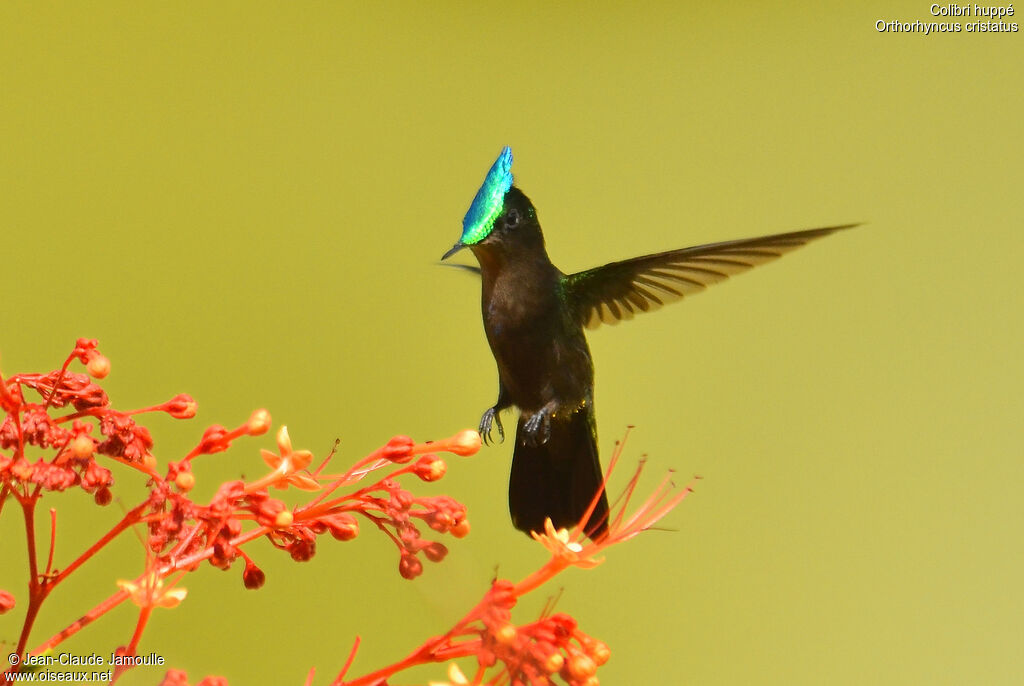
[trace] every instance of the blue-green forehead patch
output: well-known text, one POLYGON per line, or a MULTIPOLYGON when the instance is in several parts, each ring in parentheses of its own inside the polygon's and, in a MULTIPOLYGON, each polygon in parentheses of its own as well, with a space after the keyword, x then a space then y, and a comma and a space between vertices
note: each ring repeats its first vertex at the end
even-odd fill
POLYGON ((473 245, 485 239, 491 233, 495 221, 503 211, 504 197, 513 184, 513 176, 511 172, 512 158, 510 147, 505 146, 490 169, 482 185, 476 194, 463 220, 463 230, 460 241, 461 245, 473 245))

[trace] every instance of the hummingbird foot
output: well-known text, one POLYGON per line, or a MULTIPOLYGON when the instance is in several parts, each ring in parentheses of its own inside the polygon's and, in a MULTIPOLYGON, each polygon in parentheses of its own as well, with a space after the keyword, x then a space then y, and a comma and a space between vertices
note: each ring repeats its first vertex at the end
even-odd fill
POLYGON ((549 440, 551 433, 551 412, 546 409, 542 409, 529 417, 523 424, 522 434, 524 443, 532 447, 536 447, 544 444, 549 440))
POLYGON ((500 417, 500 411, 496 406, 490 408, 483 414, 480 422, 478 431, 485 445, 490 445, 493 443, 491 436, 492 423, 496 424, 500 442, 504 441, 505 435, 502 423, 500 417))

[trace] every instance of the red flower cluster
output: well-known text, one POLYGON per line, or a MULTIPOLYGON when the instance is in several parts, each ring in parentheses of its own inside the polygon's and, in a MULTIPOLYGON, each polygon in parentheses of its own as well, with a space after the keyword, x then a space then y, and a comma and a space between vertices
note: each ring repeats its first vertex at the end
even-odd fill
MULTIPOLYGON (((258 409, 239 427, 209 426, 191 452, 159 469, 150 432, 134 418, 145 412, 165 412, 180 420, 196 416, 196 402, 183 393, 160 405, 129 411, 114 410, 106 393, 92 380, 106 377, 111 366, 92 340, 80 339, 60 369, 46 374, 21 374, 0 380, 0 407, 6 416, 0 424, 0 515, 6 502, 15 501, 23 513, 28 554, 28 591, 23 625, 15 653, 39 654, 52 649, 127 599, 138 607, 138 617, 130 641, 116 649, 119 655, 134 655, 154 608, 175 608, 188 594, 179 581, 204 563, 227 570, 241 557, 243 586, 255 590, 265 583, 265 574, 243 549, 249 542, 264 536, 296 561, 310 561, 325 534, 338 541, 350 541, 360 533, 360 520, 371 523, 398 547, 400 575, 409 580, 423 573, 423 561, 440 562, 449 550, 435 535, 465 536, 470 531, 464 506, 448 496, 417 497, 407 486, 410 476, 429 483, 443 477, 448 466, 438 453, 472 455, 481 447, 480 435, 470 430, 440 441, 419 443, 400 435, 341 473, 327 473, 334 450, 314 469, 312 452, 294 449, 286 426, 276 432, 277 451, 259 451, 269 471, 257 480, 224 482, 207 504, 194 501, 189 495, 196 483, 195 459, 228 450, 240 437, 262 435, 271 428, 270 413, 258 409), (26 648, 41 605, 63 581, 119 535, 134 527, 145 528, 145 570, 132 580, 117 580, 119 590, 29 652, 26 648), (148 496, 69 563, 55 567, 57 510, 50 509, 49 551, 37 550, 36 508, 46 493, 80 487, 100 505, 110 504, 114 479, 109 466, 115 462, 147 479, 148 496), (270 493, 292 487, 310 493, 310 498, 293 507, 270 493), (67 370, 76 359, 85 365, 91 377, 67 370), (25 400, 27 390, 39 395, 38 401, 25 400)), ((551 554, 546 563, 518 583, 496 579, 482 600, 444 635, 430 639, 401 661, 354 680, 344 681, 356 648, 332 686, 384 686, 391 675, 415 665, 475 657, 476 671, 470 680, 453 661, 448 672, 451 686, 486 684, 509 686, 548 686, 558 679, 570 686, 597 686, 596 670, 610 657, 607 646, 582 632, 573 618, 559 612, 519 626, 512 623, 512 611, 518 600, 572 565, 587 569, 600 564, 599 552, 649 529, 690 492, 689 486, 677 492, 667 477, 633 513, 625 514, 642 470, 642 463, 609 517, 607 536, 590 542, 581 527, 556 530, 550 523, 533 537, 551 554)), ((171 669, 161 686, 187 686, 186 673, 171 669)), ((0 615, 17 607, 14 594, 0 588, 0 615)), ((226 686, 222 677, 206 677, 198 686, 226 686)), ((622 454, 620 442, 609 464, 609 474, 622 454)), ((127 667, 117 667, 114 681, 127 667)))
POLYGON ((557 674, 570 686, 596 686, 598 682, 596 675, 597 667, 604 664, 611 655, 605 644, 590 637, 578 629, 576 621, 566 614, 558 613, 528 624, 517 627, 511 623, 511 610, 517 602, 516 587, 508 581, 499 581, 494 583, 482 605, 481 620, 485 628, 481 633, 481 642, 476 652, 479 667, 486 669, 500 662, 504 667, 502 671, 512 676, 509 684, 528 684, 540 686, 551 683, 551 678, 557 674))
MULTIPOLYGON (((331 686, 384 686, 390 676, 415 665, 474 657, 477 667, 472 678, 466 677, 457 663, 451 662, 447 684, 431 682, 436 686, 551 686, 559 679, 569 686, 598 686, 597 669, 609 659, 610 651, 606 645, 579 630, 575 619, 560 613, 544 617, 534 622, 518 626, 512 623, 511 612, 519 598, 537 589, 569 567, 594 568, 604 560, 597 556, 608 547, 625 541, 652 527, 692 492, 691 485, 677 490, 669 477, 662 480, 653 493, 631 512, 626 512, 638 485, 644 465, 641 461, 610 514, 607 535, 596 541, 589 540, 581 523, 570 530, 556 530, 548 519, 544 532, 534 532, 532 536, 548 550, 550 557, 546 563, 518 583, 496 579, 481 601, 446 634, 427 641, 405 658, 389 666, 353 680, 345 680, 345 674, 353 659, 358 640, 345 667, 331 686)), ((624 444, 621 440, 610 460, 605 482, 618 463, 624 444)), ((589 522, 591 512, 600 496, 599 491, 580 521, 589 522)))
POLYGON ((0 453, 0 481, 14 497, 25 496, 34 488, 44 491, 62 491, 77 485, 94 497, 97 503, 104 505, 110 502, 113 479, 109 470, 96 463, 95 454, 141 459, 152 445, 152 439, 144 428, 136 427, 130 417, 110 409, 106 393, 85 375, 66 371, 68 366, 76 357, 105 375, 110 363, 96 351, 96 340, 79 339, 78 344, 61 369, 45 374, 20 374, 4 380, 0 376, 0 405, 7 415, 0 427, 0 449, 11 451, 9 455, 0 453), (43 457, 31 463, 26 457, 26 446, 56 450, 50 459, 43 457), (111 437, 101 443, 90 436, 94 426, 87 418, 98 418, 102 435, 111 437), (50 417, 49 408, 61 408, 70 404, 78 411, 56 418, 50 417), (36 390, 44 402, 31 403, 24 400, 23 388, 36 390), (127 444, 133 448, 125 456, 127 444))
MULTIPOLYGON (((260 451, 271 472, 251 483, 236 481, 223 484, 207 504, 195 502, 189 495, 197 480, 192 467, 197 457, 226 451, 238 437, 263 435, 270 428, 270 414, 260 409, 235 430, 216 425, 205 430, 197 446, 180 460, 168 463, 162 475, 152 451, 153 440, 148 430, 134 419, 140 413, 160 411, 184 420, 196 415, 196 402, 183 393, 160 405, 131 411, 115 410, 103 389, 88 376, 67 369, 77 359, 95 379, 110 372, 110 362, 97 351, 95 340, 81 339, 60 369, 46 374, 20 374, 0 379, 0 408, 6 414, 0 426, 0 511, 7 500, 16 500, 24 513, 29 563, 28 604, 17 653, 24 653, 38 609, 56 586, 120 534, 138 524, 146 527, 145 571, 132 581, 118 581, 119 591, 32 651, 33 655, 49 650, 127 599, 139 606, 139 616, 132 639, 122 650, 133 655, 153 608, 177 606, 187 591, 175 587, 183 575, 198 568, 204 560, 221 569, 228 569, 240 556, 244 561, 242 580, 247 589, 262 587, 266 575, 242 549, 248 542, 264 536, 298 562, 313 558, 318 540, 324 533, 341 542, 358 536, 360 516, 388 535, 399 549, 399 572, 409 580, 423 572, 422 558, 438 563, 448 551, 441 542, 424 538, 421 529, 461 537, 470 531, 464 506, 449 497, 418 497, 401 485, 403 475, 411 474, 426 482, 442 478, 447 467, 437 452, 472 455, 480 448, 479 434, 470 430, 438 442, 418 444, 406 437, 397 437, 341 474, 325 474, 334 451, 311 472, 312 452, 294 449, 285 426, 277 432, 278 452, 260 451), (102 460, 120 463, 147 478, 148 497, 59 572, 54 564, 57 511, 52 511, 49 552, 44 566, 36 546, 35 510, 45 493, 80 487, 102 506, 111 502, 114 478, 102 460), (311 492, 311 499, 295 508, 270 495, 270 490, 293 487, 311 492), (360 487, 370 474, 384 473, 371 484, 360 487), (26 391, 36 392, 39 401, 26 400, 26 391)), ((0 614, 15 607, 15 596, 0 589, 0 614)))

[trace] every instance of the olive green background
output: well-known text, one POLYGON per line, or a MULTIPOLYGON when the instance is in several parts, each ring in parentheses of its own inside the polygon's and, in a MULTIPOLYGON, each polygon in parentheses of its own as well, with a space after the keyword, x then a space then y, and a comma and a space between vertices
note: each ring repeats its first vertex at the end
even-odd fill
MULTIPOLYGON (((3 3, 0 7, 0 363, 5 374, 56 368, 79 336, 97 337, 114 367, 104 386, 120 408, 142 407, 188 391, 200 404, 194 421, 150 420, 161 461, 180 458, 211 423, 238 425, 258 406, 289 427, 296 446, 322 454, 340 437, 339 465, 362 456, 397 432, 429 440, 475 425, 496 392, 496 374, 481 330, 476 278, 435 264, 460 233, 462 215, 502 144, 514 147, 516 181, 536 203, 554 262, 567 271, 668 248, 851 221, 868 222, 668 309, 592 335, 602 452, 634 424, 614 491, 643 454, 649 455, 645 491, 670 467, 680 483, 701 474, 697 491, 657 530, 609 552, 604 566, 570 571, 517 610, 521 623, 534 619, 549 596, 613 650, 600 675, 605 684, 1019 684, 1024 637, 1022 409, 1021 184, 1024 42, 1022 33, 933 35, 878 33, 876 20, 931 21, 928 1, 893 3, 490 3, 459 9, 453 3, 223 2, 3 3)), ((206 567, 184 580, 190 594, 179 609, 156 612, 141 646, 198 677, 222 673, 234 684, 299 684, 313 665, 322 684, 339 670, 357 633, 364 638, 353 675, 397 659, 471 608, 494 575, 518 579, 542 563, 544 551, 509 526, 504 500, 511 441, 468 460, 452 459, 448 478, 417 492, 447 492, 467 503, 474 531, 413 583, 400 579, 392 546, 369 527, 351 544, 323 540, 313 561, 299 565, 261 541, 249 547, 268 575, 259 593, 243 589, 240 564, 227 573, 206 567)), ((128 534, 52 596, 33 636, 35 645, 142 570, 142 546, 128 534)), ((79 492, 49 500, 59 508, 58 567, 119 517, 120 503, 101 511, 79 492)), ((10 505, 0 521, 0 585, 19 596, 19 610, 0 618, 0 640, 15 641, 25 604, 23 528, 10 505)), ((199 462, 197 493, 206 498, 221 480, 261 474, 258 448, 274 445, 270 434, 199 462)), ((129 639, 134 619, 126 605, 64 646, 72 652, 108 651, 129 639)), ((120 683, 156 684, 163 670, 140 668, 120 683)), ((444 679, 439 665, 394 683, 444 679)), ((141 488, 121 470, 125 507, 141 488)))

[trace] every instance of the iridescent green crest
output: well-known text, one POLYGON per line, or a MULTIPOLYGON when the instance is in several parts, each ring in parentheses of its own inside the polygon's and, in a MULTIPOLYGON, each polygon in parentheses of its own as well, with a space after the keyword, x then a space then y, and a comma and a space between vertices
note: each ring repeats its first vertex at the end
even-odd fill
POLYGON ((502 214, 505 195, 512 186, 513 176, 511 171, 512 155, 510 148, 506 146, 502 150, 484 180, 463 220, 463 231, 458 245, 473 245, 485 239, 491 233, 495 220, 502 214))

